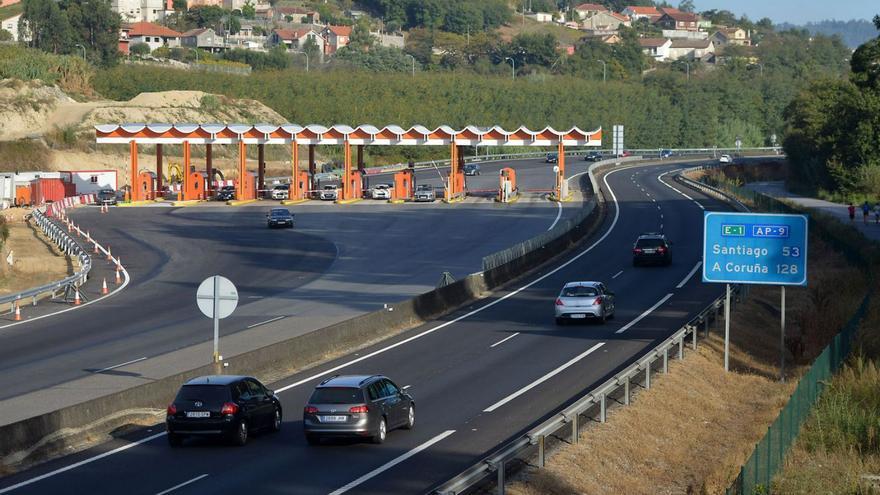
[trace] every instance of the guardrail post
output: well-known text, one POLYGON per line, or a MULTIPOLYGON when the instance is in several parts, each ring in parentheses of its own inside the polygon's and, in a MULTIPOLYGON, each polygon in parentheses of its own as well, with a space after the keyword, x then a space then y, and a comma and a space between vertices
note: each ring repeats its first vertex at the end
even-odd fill
POLYGON ((602 393, 600 397, 600 422, 605 424, 607 415, 606 412, 606 394, 602 393))
POLYGON ((579 440, 579 413, 575 412, 572 418, 572 422, 571 443, 573 444, 577 444, 579 440))
POLYGON ((545 467, 545 438, 543 434, 538 437, 538 467, 542 468, 545 467))
MULTIPOLYGON (((695 327, 692 330, 692 347, 694 351, 697 349, 697 335, 698 329, 699 328, 695 327)), ((708 330, 708 323, 707 321, 706 327, 708 330)))
POLYGON ((630 379, 629 375, 627 375, 624 384, 624 403, 625 405, 629 405, 630 401, 630 379))
MULTIPOLYGON (((704 338, 708 339, 709 335, 710 325, 710 321, 709 314, 707 313, 704 318, 705 328, 705 334, 704 338)), ((696 342, 696 335, 694 335, 694 338, 696 342)))
POLYGON ((678 342, 679 346, 678 351, 678 360, 682 360, 683 358, 683 349, 684 345, 683 343, 684 339, 684 335, 678 342))
POLYGON ((646 389, 650 389, 650 379, 651 363, 649 362, 648 361, 645 370, 645 383, 646 383, 645 387, 646 389))
POLYGON ((664 348, 663 355, 663 373, 666 374, 668 373, 668 347, 664 348))
POLYGON ((497 491, 498 495, 505 495, 505 461, 503 460, 498 463, 497 469, 497 491))

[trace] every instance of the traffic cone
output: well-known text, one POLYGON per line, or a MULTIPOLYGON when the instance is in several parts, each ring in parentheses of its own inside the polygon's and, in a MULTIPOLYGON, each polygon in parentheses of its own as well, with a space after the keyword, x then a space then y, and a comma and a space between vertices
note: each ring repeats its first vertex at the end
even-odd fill
POLYGON ((86 236, 87 242, 91 242, 90 231, 87 230, 86 232, 86 236))
POLYGON ((119 270, 118 270, 114 273, 116 273, 116 278, 115 280, 117 285, 122 283, 121 271, 119 270))
POLYGON ((99 254, 98 244, 97 241, 94 241, 94 254, 99 254))
POLYGON ((75 294, 74 305, 79 305, 81 304, 80 293, 78 287, 77 287, 75 291, 75 294))
POLYGON ((102 285, 101 294, 103 295, 107 295, 109 292, 106 280, 106 277, 104 277, 102 285))
POLYGON ((19 301, 15 301, 14 321, 21 321, 21 317, 20 306, 18 302, 19 301))
POLYGON ((116 258, 116 272, 121 271, 121 256, 116 258))
POLYGON ((110 246, 108 243, 107 250, 107 261, 111 261, 113 260, 111 252, 110 246))

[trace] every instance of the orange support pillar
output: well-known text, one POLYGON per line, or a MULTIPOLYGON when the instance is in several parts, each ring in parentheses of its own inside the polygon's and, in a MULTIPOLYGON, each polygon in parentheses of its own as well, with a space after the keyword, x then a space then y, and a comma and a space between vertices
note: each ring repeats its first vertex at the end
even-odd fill
POLYGON ((259 142, 258 147, 258 170, 257 197, 261 197, 264 193, 265 185, 265 161, 264 144, 259 142))
POLYGON ((353 199, 356 197, 354 194, 351 181, 352 163, 351 146, 346 136, 344 144, 344 159, 343 182, 342 199, 345 200, 353 199))
POLYGON ((156 190, 153 196, 155 198, 162 194, 163 186, 163 144, 156 144, 156 190))
POLYGON ((561 200, 565 199, 562 196, 563 182, 565 178, 565 154, 564 145, 561 139, 558 144, 558 151, 557 158, 559 171, 557 175, 556 193, 557 199, 561 200))
POLYGON ((289 199, 300 199, 302 196, 299 178, 299 166, 298 168, 299 155, 298 151, 299 147, 295 140, 291 143, 291 170, 292 172, 289 193, 289 199))
POLYGON ((310 195, 315 189, 314 177, 317 172, 316 168, 315 153, 315 144, 308 144, 308 161, 309 183, 308 189, 310 195))
POLYGON ((455 178, 457 175, 459 163, 459 150, 458 145, 453 142, 451 145, 451 149, 449 182, 447 189, 447 193, 446 201, 450 200, 456 197, 459 191, 457 191, 455 178))
POLYGON ((138 150, 136 141, 132 140, 130 143, 130 191, 131 189, 130 196, 131 201, 139 201, 140 197, 139 188, 137 187, 138 177, 138 150))
POLYGON ((247 170, 246 145, 243 140, 239 140, 239 157, 238 176, 238 180, 236 183, 236 199, 241 199, 244 197, 245 187, 245 178, 247 170))
POLYGON ((206 193, 206 197, 211 197, 214 191, 213 180, 214 172, 213 174, 212 151, 212 144, 207 142, 206 147, 206 172, 207 178, 206 193))
POLYGON ((192 172, 191 159, 190 143, 187 141, 183 141, 183 153, 184 169, 182 172, 183 176, 186 177, 192 172))

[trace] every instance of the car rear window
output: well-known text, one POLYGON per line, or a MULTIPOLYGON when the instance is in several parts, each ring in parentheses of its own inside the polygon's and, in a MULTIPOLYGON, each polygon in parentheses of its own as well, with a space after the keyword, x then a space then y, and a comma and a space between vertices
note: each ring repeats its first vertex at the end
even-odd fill
POLYGON ((564 288, 562 293, 563 297, 586 297, 597 296, 598 292, 595 287, 585 286, 575 286, 564 288))
POLYGON ((341 387, 323 387, 315 389, 309 402, 315 404, 348 404, 364 402, 363 394, 359 388, 341 387))
POLYGON ((222 404, 231 400, 229 387, 225 385, 184 385, 178 393, 175 402, 185 404, 191 403, 197 401, 203 402, 207 406, 222 404))
POLYGON ((660 247, 664 245, 663 241, 660 239, 638 239, 636 246, 642 248, 655 248, 660 247))

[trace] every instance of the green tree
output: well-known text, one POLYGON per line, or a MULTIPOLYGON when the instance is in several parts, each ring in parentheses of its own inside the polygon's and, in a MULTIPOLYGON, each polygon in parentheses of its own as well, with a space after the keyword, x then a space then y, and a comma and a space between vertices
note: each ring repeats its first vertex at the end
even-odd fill
POLYGON ((149 45, 145 43, 140 42, 133 44, 129 48, 129 50, 132 55, 136 55, 141 56, 147 55, 151 52, 149 45))
POLYGON ((5 42, 12 41, 13 38, 12 33, 4 29, 0 29, 0 42, 5 42))
POLYGON ((681 0, 678 5, 678 9, 683 12, 694 12, 695 10, 694 1, 692 0, 681 0))
POLYGON ((51 0, 24 0, 22 16, 19 21, 19 31, 22 39, 26 39, 28 46, 52 53, 67 53, 73 46, 70 41, 71 35, 71 30, 67 15, 60 9, 59 4, 51 0))
POLYGON ((256 14, 256 10, 253 4, 247 2, 242 6, 241 10, 242 16, 246 19, 254 19, 256 14))
POLYGON ((60 5, 67 15, 71 31, 71 42, 83 45, 93 55, 89 58, 98 60, 100 64, 105 66, 114 65, 118 59, 118 43, 121 20, 120 16, 112 10, 109 0, 61 0, 60 5))
POLYGON ((319 53, 320 49, 317 43, 313 37, 309 37, 302 46, 302 50, 306 53, 310 60, 317 60, 319 53))
POLYGON ((187 10, 187 1, 185 0, 173 0, 172 6, 175 11, 178 12, 183 12, 187 10))
POLYGON ((361 17, 353 27, 349 41, 349 46, 354 50, 368 51, 374 45, 376 40, 370 32, 370 27, 368 19, 361 17))

